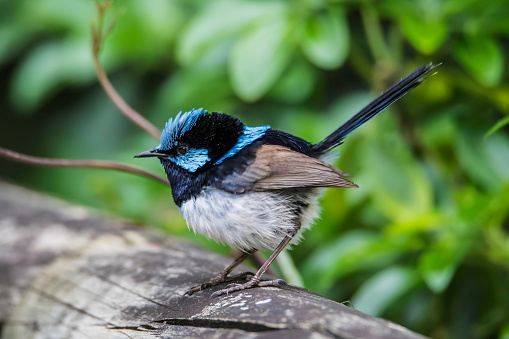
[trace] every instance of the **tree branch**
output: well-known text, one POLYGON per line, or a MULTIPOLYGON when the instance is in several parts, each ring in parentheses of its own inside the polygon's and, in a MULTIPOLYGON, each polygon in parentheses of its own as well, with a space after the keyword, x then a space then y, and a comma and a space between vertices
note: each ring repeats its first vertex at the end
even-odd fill
POLYGON ((92 55, 96 72, 98 79, 104 90, 109 97, 118 108, 123 113, 135 123, 154 137, 159 140, 161 136, 161 132, 151 123, 140 114, 127 104, 115 89, 109 80, 99 60, 99 56, 103 40, 109 33, 113 27, 113 25, 109 27, 103 37, 103 23, 105 11, 110 4, 107 2, 97 2, 98 16, 98 25, 96 26, 92 25, 92 55))
MULTIPOLYGON (((226 284, 197 293, 190 297, 184 296, 184 292, 191 286, 207 280, 228 264, 230 260, 205 250, 183 239, 165 236, 154 229, 142 228, 125 221, 104 219, 92 212, 19 188, 0 183, 0 262, 0 322, 4 338, 134 338, 139 339, 172 338, 312 338, 426 339, 401 326, 369 315, 302 289, 290 286, 256 288, 211 299, 211 294, 226 284)), ((243 265, 234 274, 247 269, 243 265)))
POLYGON ((140 168, 120 163, 110 161, 98 160, 79 160, 57 159, 41 158, 27 155, 16 152, 0 147, 0 156, 19 162, 38 165, 58 167, 96 168, 106 169, 120 171, 143 176, 162 183, 167 186, 169 185, 168 181, 163 177, 140 168))

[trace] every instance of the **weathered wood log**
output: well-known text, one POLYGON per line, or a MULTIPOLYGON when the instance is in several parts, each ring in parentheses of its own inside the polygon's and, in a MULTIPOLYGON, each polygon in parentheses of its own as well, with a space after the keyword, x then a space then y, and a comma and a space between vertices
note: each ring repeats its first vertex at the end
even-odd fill
POLYGON ((290 286, 253 289, 215 298, 209 297, 215 289, 203 291, 189 297, 182 295, 190 286, 203 282, 224 267, 231 260, 209 252, 182 239, 168 237, 153 230, 146 230, 124 221, 111 221, 84 208, 75 206, 0 182, 0 320, 3 338, 149 338, 157 337, 263 338, 424 338, 401 326, 365 314, 302 289, 290 286))

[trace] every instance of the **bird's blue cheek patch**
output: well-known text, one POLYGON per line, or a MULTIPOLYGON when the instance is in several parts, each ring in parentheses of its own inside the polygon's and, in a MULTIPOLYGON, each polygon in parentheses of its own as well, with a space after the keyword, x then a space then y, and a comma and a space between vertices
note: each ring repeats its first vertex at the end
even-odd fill
POLYGON ((168 159, 177 165, 190 172, 194 172, 201 167, 207 163, 211 159, 208 155, 208 149, 193 149, 195 148, 189 150, 186 154, 168 159))

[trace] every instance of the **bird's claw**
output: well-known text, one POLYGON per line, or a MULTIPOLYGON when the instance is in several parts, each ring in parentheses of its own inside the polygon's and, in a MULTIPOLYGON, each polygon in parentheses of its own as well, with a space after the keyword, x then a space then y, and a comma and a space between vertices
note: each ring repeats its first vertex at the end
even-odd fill
POLYGON ((223 295, 227 295, 231 293, 255 287, 279 286, 288 285, 285 281, 281 279, 270 280, 266 281, 258 281, 253 279, 243 284, 234 283, 227 285, 225 289, 218 290, 211 295, 211 297, 215 297, 223 295))
MULTIPOLYGON (((219 275, 215 277, 208 282, 198 285, 192 287, 187 291, 186 291, 184 295, 186 296, 190 296, 195 293, 203 290, 220 284, 224 282, 229 282, 241 279, 245 279, 248 276, 252 276, 255 274, 251 272, 244 272, 230 277, 219 275)), ((230 286, 229 284, 227 287, 230 286)))
POLYGON ((219 290, 213 293, 212 292, 211 298, 223 295, 242 290, 250 288, 257 286, 256 284, 249 284, 249 281, 248 283, 240 284, 236 283, 230 284, 224 289, 219 290))
POLYGON ((214 286, 209 283, 205 283, 191 287, 189 290, 186 291, 184 295, 186 296, 190 296, 195 293, 212 286, 214 286))
POLYGON ((226 277, 219 275, 212 279, 208 282, 197 285, 192 287, 187 291, 186 291, 184 295, 186 296, 190 296, 195 293, 203 290, 217 285, 225 281, 226 281, 226 277))

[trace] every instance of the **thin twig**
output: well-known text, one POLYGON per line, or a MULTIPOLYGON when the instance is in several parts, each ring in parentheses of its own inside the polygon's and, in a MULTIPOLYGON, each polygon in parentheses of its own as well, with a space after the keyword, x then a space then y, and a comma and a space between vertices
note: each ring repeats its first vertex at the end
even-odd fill
MULTIPOLYGON (((109 80, 100 62, 99 57, 100 52, 103 40, 104 40, 105 36, 103 36, 103 27, 104 13, 109 4, 106 2, 97 2, 98 16, 98 27, 92 26, 92 55, 96 72, 98 79, 104 90, 109 97, 118 108, 122 112, 136 124, 142 128, 159 141, 162 132, 140 114, 127 104, 115 89, 109 80)), ((106 35, 111 31, 112 26, 107 29, 106 35)))
POLYGON ((19 162, 45 166, 64 167, 93 168, 99 168, 120 171, 143 176, 167 185, 169 185, 168 181, 163 177, 140 168, 120 163, 110 161, 98 160, 79 160, 57 159, 53 159, 36 157, 23 154, 7 149, 0 147, 0 156, 19 162))

